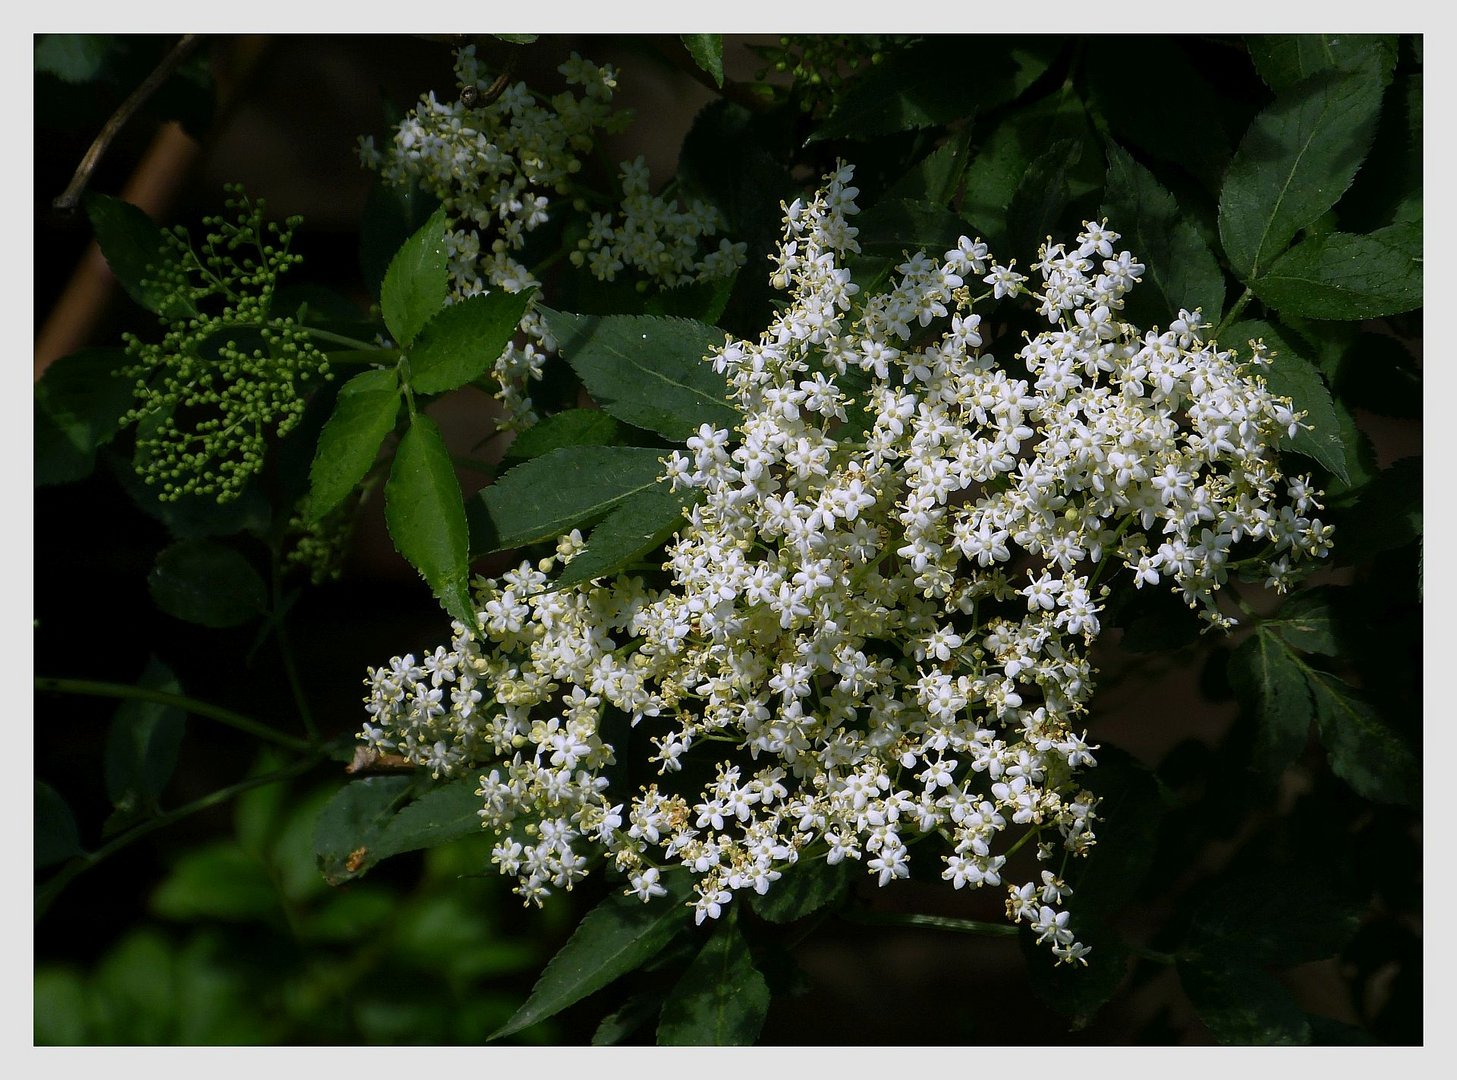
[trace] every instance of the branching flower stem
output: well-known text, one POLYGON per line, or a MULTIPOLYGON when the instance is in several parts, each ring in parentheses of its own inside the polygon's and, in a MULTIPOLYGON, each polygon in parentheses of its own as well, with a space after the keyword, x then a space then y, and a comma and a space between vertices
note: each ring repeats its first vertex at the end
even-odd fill
POLYGON ((317 752, 316 744, 284 734, 256 720, 225 708, 184 695, 132 685, 80 679, 36 677, 35 685, 36 692, 69 694, 144 701, 181 709, 190 714, 214 720, 263 740, 293 751, 313 754, 317 752))

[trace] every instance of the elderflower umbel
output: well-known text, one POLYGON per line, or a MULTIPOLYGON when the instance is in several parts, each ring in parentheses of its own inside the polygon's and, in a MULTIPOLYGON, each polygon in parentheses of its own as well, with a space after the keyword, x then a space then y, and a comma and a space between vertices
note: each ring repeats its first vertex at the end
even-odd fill
MULTIPOLYGON (((611 108, 618 75, 611 65, 598 66, 574 53, 557 69, 570 89, 543 100, 520 81, 507 86, 494 100, 485 100, 492 82, 469 45, 456 53, 456 78, 465 98, 442 102, 431 91, 399 122, 388 150, 379 151, 370 136, 360 140, 361 160, 393 185, 414 182, 441 199, 455 227, 445 235, 452 300, 496 290, 517 293, 542 284, 517 258, 534 232, 553 218, 557 197, 573 195, 573 180, 600 131, 619 131, 631 117, 611 108)), ((621 165, 622 200, 618 216, 594 212, 587 235, 569 256, 574 265, 585 266, 598 280, 610 281, 627 268, 662 287, 731 277, 744 262, 746 245, 721 238, 714 249, 699 257, 699 242, 724 229, 717 211, 696 199, 685 206, 651 196, 647 169, 641 157, 621 165)), ((524 343, 511 342, 491 369, 506 415, 502 426, 521 430, 537 420, 527 387, 542 376, 543 364, 557 346, 538 314, 529 310, 519 326, 524 343)))
POLYGON ((732 431, 705 426, 664 464, 671 483, 700 495, 665 554, 661 587, 629 574, 554 591, 547 576, 584 548, 579 532, 561 538, 553 556, 477 583, 478 633, 456 623, 451 647, 433 669, 406 656, 369 672, 365 741, 447 775, 480 775, 483 823, 502 839, 493 860, 530 902, 585 875, 583 851, 599 848, 645 902, 668 873, 693 876, 695 919, 713 919, 746 888, 763 894, 798 860, 857 861, 881 887, 909 875, 912 858, 937 858, 953 888, 1006 887, 1008 917, 1026 923, 1063 963, 1087 963, 1069 919, 1064 864, 1093 848, 1096 801, 1078 779, 1096 760, 1079 724, 1094 687, 1086 650, 1101 632, 1107 576, 1126 570, 1134 587, 1171 587, 1212 626, 1227 626, 1216 596, 1239 561, 1266 567, 1282 583, 1328 544, 1307 479, 1282 476, 1276 443, 1299 418, 1230 352, 1200 338, 1196 313, 1147 334, 1120 319, 1123 299, 1144 270, 1105 224, 1088 223, 1075 244, 1045 244, 1034 264, 1040 288, 964 236, 939 262, 922 251, 906 257, 888 291, 862 297, 842 259, 857 250, 853 171, 842 165, 813 198, 788 204, 773 279, 789 300, 757 341, 728 341, 706 359, 727 378, 742 419, 732 431), (985 347, 969 281, 982 278, 994 296, 1028 294, 1049 327, 999 359, 985 347), (660 783, 616 787, 606 768, 627 756, 657 767, 660 783), (1044 864, 1041 881, 1007 881, 1009 855, 1030 839, 1044 864), (449 679, 476 695, 467 710, 439 692, 449 679), (688 759, 709 765, 707 784, 682 780, 688 759))

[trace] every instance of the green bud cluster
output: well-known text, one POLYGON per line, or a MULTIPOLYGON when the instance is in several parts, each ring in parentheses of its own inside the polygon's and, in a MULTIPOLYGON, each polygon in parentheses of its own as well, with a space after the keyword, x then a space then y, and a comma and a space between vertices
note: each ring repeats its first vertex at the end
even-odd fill
POLYGON ((882 62, 885 49, 900 39, 879 35, 834 34, 830 35, 782 35, 776 44, 760 48, 759 53, 769 64, 758 76, 761 83, 773 72, 793 78, 793 92, 803 112, 814 113, 826 110, 843 87, 864 70, 882 62))
POLYGON ((137 426, 135 466, 147 484, 160 487, 160 499, 171 501, 187 494, 210 495, 222 503, 236 497, 263 465, 268 439, 286 435, 301 419, 305 403, 300 390, 310 380, 330 377, 326 358, 293 317, 272 313, 279 276, 302 259, 288 249, 301 219, 264 223, 265 202, 248 200, 239 185, 227 185, 225 207, 234 218, 207 216, 200 255, 183 226, 166 233, 162 257, 146 284, 159 288, 164 337, 153 344, 125 334, 129 364, 123 371, 134 380, 136 404, 124 420, 137 426))
POLYGON ((341 577, 357 521, 359 508, 372 485, 367 485, 317 521, 310 520, 307 498, 300 501, 286 528, 285 539, 288 546, 283 558, 285 568, 307 571, 312 585, 318 586, 341 577))

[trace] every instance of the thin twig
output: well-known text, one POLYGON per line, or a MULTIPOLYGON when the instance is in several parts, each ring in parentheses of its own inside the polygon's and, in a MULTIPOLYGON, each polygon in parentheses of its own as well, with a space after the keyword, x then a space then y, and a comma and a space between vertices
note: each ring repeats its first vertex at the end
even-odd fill
POLYGON ((75 209, 94 171, 113 139, 141 106, 167 79, 195 49, 205 35, 189 34, 183 36, 152 72, 110 117, 83 157, 68 187, 52 204, 56 210, 70 211, 75 209))

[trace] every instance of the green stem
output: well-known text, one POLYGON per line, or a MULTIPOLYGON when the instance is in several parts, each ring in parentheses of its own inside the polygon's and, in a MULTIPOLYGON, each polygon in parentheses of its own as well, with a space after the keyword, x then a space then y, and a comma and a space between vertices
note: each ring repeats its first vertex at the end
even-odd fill
POLYGON ((993 923, 949 917, 909 913, 891 913, 846 911, 839 914, 848 921, 870 925, 880 925, 935 929, 985 936, 1015 936, 1020 932, 1016 925, 1001 923, 993 923))
POLYGON ((65 679, 36 677, 34 686, 38 692, 69 694, 144 701, 179 708, 193 715, 215 720, 261 739, 295 751, 314 752, 315 748, 311 743, 279 732, 251 718, 219 706, 183 695, 138 686, 80 679, 65 679))
POLYGON ((106 858, 152 832, 216 805, 223 803, 248 790, 278 782, 302 774, 323 758, 316 750, 307 757, 276 771, 250 778, 214 792, 140 824, 115 838, 95 851, 72 860, 36 891, 34 913, 38 922, 49 906, 71 881, 106 858))
POLYGON ((394 350, 385 349, 374 343, 303 325, 302 329, 312 337, 350 347, 355 350, 386 353, 394 350))
POLYGON ((1217 341, 1225 330, 1229 328, 1243 311, 1253 297, 1252 290, 1247 287, 1212 334, 1209 339, 1217 341))

